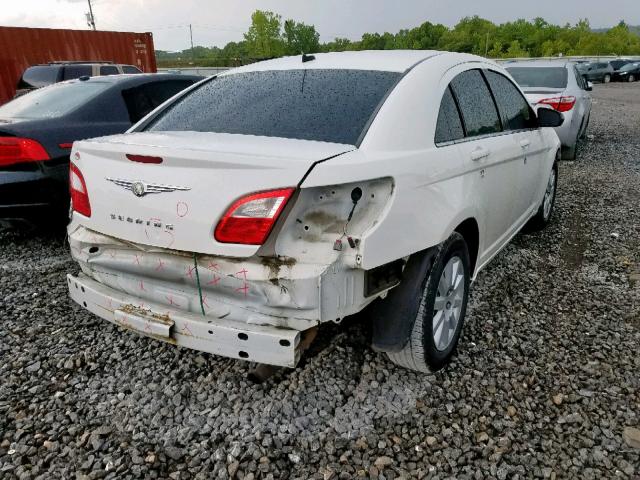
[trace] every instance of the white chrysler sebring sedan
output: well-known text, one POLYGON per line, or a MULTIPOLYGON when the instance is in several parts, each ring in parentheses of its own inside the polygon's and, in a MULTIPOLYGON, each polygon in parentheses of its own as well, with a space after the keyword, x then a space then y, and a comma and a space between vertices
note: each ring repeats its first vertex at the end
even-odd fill
POLYGON ((67 276, 71 297, 91 312, 115 324, 156 339, 215 354, 278 366, 295 366, 316 325, 338 321, 367 307, 366 318, 373 323, 373 349, 386 352, 393 363, 421 371, 444 366, 456 347, 463 324, 471 281, 523 226, 538 229, 549 223, 555 198, 560 141, 553 129, 564 121, 561 113, 545 108, 536 115, 507 72, 497 64, 476 56, 432 51, 366 51, 297 56, 256 63, 205 80, 164 103, 125 134, 74 143, 69 175, 73 210, 68 232, 72 254, 82 273, 67 276))

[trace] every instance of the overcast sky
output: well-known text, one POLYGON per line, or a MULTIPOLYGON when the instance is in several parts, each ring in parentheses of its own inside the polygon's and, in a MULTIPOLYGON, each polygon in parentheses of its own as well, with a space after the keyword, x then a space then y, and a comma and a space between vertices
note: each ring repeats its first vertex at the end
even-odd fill
MULTIPOLYGON (((461 17, 479 15, 498 23, 521 18, 531 19, 540 16, 553 23, 574 23, 581 18, 588 18, 593 27, 609 27, 624 19, 628 24, 640 25, 640 0, 450 0, 446 2, 439 0, 92 0, 97 27, 101 30, 136 31, 153 31, 156 49, 179 50, 189 47, 188 23, 193 24, 194 44, 208 46, 222 46, 232 40, 241 40, 250 23, 250 15, 256 9, 270 10, 282 15, 283 19, 289 18, 315 25, 323 41, 331 40, 336 36, 359 39, 363 32, 395 32, 402 28, 414 27, 425 21, 453 26, 461 17)), ((0 25, 15 26, 87 29, 85 14, 88 10, 87 0, 3 0, 0 12, 0 25)))

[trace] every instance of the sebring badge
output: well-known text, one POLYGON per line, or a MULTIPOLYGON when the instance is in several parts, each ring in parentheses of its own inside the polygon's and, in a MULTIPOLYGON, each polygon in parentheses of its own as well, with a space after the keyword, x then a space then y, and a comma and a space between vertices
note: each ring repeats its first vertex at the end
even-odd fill
POLYGON ((121 179, 106 177, 107 180, 127 190, 129 190, 138 197, 141 197, 147 194, 154 193, 161 193, 177 191, 187 191, 191 189, 188 187, 148 183, 141 181, 132 181, 121 179))

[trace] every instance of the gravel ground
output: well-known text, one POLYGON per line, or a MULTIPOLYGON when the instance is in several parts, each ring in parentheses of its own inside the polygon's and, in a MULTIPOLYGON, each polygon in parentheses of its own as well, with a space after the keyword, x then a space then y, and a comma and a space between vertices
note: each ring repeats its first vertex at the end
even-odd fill
POLYGON ((68 254, 63 230, 7 231, 0 233, 0 478, 245 478, 500 478, 640 478, 640 450, 629 437, 640 424, 640 91, 639 83, 596 86, 590 132, 578 161, 562 163, 555 221, 544 233, 518 236, 477 279, 460 349, 451 366, 430 376, 404 371, 368 348, 366 327, 357 319, 324 329, 313 351, 299 368, 282 373, 263 385, 253 385, 246 378, 248 364, 175 348, 122 331, 90 315, 67 299, 64 273, 77 271, 68 254))

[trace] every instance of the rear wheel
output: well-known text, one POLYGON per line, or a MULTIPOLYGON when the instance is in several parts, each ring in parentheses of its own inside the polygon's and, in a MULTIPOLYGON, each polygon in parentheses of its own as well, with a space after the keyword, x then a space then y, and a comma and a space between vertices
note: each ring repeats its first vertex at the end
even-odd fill
POLYGON ((555 163, 549 176, 543 199, 539 208, 535 215, 528 222, 525 227, 525 231, 538 231, 543 229, 550 223, 552 216, 555 202, 557 187, 557 182, 558 174, 557 163, 555 163))
POLYGON ((563 160, 575 160, 577 157, 580 139, 579 133, 572 146, 568 147, 564 147, 561 152, 561 156, 563 160))
POLYGON ((609 83, 611 80, 611 75, 609 74, 605 74, 605 76, 603 78, 603 83, 609 83))
POLYGON ((632 74, 631 73, 628 77, 628 82, 634 82, 635 80, 635 76, 632 74))
POLYGON ((467 245, 463 237, 455 231, 447 240, 440 245, 432 266, 424 283, 420 305, 408 342, 401 351, 386 353, 391 361, 400 366, 413 370, 424 372, 439 369, 449 361, 457 345, 464 321, 470 284, 470 263, 467 245))

